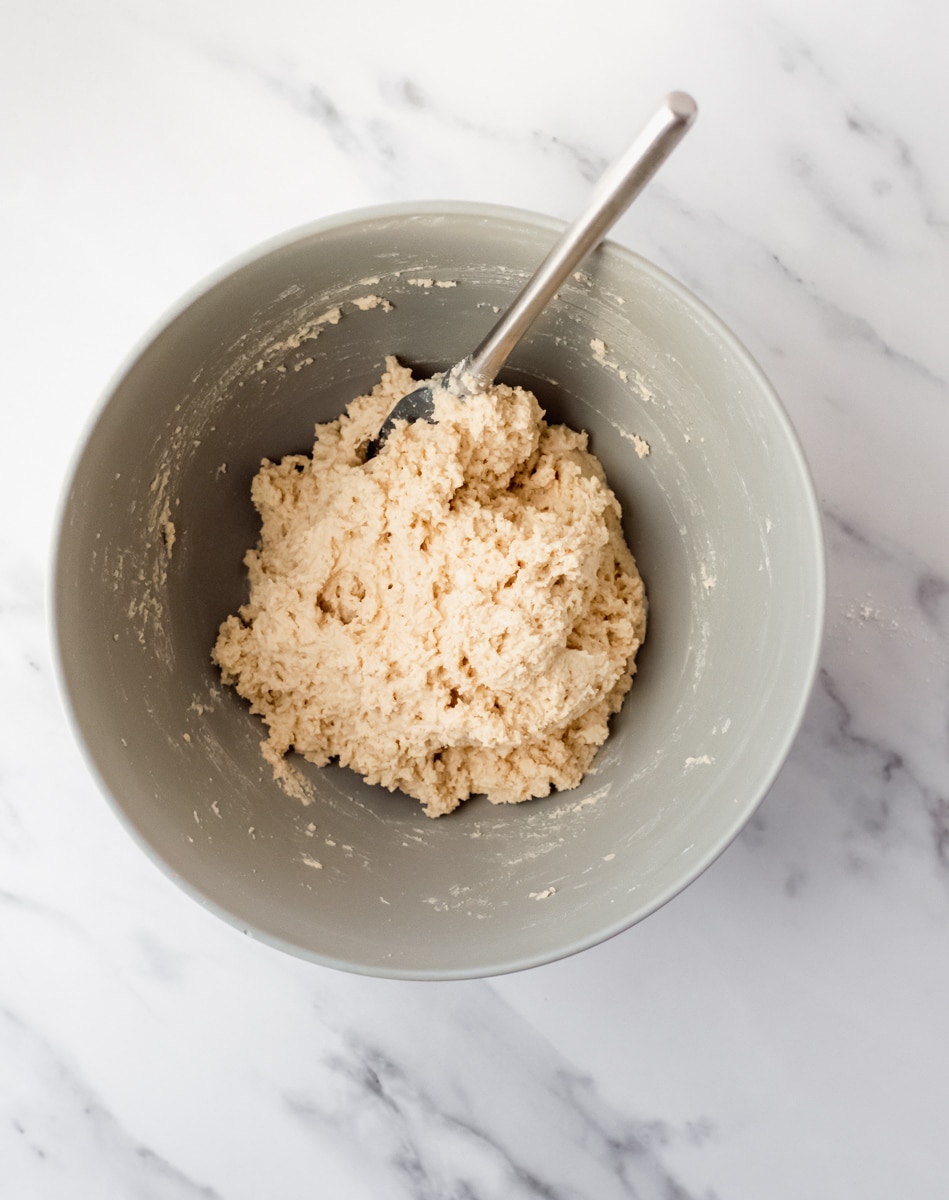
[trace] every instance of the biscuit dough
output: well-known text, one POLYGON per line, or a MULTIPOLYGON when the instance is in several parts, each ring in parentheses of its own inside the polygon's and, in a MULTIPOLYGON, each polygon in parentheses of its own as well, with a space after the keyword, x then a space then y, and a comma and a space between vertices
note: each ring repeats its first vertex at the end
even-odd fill
POLYGON ((513 803, 577 785, 608 733, 608 719, 622 704, 645 631, 646 603, 642 582, 621 531, 620 508, 583 433, 547 424, 532 393, 502 385, 463 400, 438 392, 434 423, 399 424, 375 458, 364 464, 365 446, 396 401, 416 385, 409 370, 390 357, 381 382, 337 420, 317 427, 313 454, 263 462, 251 489, 262 523, 260 543, 244 558, 250 574, 250 601, 221 625, 213 654, 226 683, 233 684, 270 729, 262 750, 278 775, 291 748, 320 766, 335 758, 367 779, 418 798, 432 818, 451 811, 471 794, 484 793, 492 803, 513 803))

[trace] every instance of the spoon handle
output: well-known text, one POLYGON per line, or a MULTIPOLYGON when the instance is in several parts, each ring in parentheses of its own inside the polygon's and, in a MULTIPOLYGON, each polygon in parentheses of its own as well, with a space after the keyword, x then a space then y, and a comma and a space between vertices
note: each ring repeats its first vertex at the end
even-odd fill
POLYGON ((472 375, 479 384, 489 385, 515 347, 563 283, 601 241, 607 232, 625 211, 678 143, 697 116, 697 106, 690 96, 682 92, 671 92, 639 136, 617 160, 607 168, 594 188, 586 208, 564 233, 511 306, 469 357, 460 365, 463 373, 472 375))

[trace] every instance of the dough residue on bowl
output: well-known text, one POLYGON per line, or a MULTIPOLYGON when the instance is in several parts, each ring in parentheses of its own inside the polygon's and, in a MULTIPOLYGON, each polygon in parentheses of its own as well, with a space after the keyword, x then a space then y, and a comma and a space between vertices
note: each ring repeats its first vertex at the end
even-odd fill
POLYGON ((365 447, 397 400, 416 386, 410 371, 390 357, 381 382, 337 420, 317 427, 313 453, 264 462, 251 487, 262 524, 259 545, 245 556, 250 578, 249 602, 223 622, 212 654, 227 683, 233 684, 270 728, 263 754, 278 771, 291 748, 321 767, 335 758, 367 779, 418 798, 430 817, 449 812, 470 795, 484 793, 493 803, 513 803, 577 785, 608 733, 608 718, 622 706, 646 627, 644 587, 622 533, 620 508, 583 433, 547 424, 532 393, 500 384, 463 400, 437 391, 434 423, 398 424, 377 456, 365 464, 365 447))

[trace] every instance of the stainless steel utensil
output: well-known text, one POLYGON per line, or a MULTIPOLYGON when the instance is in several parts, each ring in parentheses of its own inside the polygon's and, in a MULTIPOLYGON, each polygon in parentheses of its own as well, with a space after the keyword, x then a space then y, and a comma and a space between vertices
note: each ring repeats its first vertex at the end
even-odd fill
POLYGON ((377 453, 398 421, 432 420, 435 391, 444 387, 459 397, 490 385, 511 353, 571 273, 577 269, 633 201, 676 146, 697 116, 697 104, 688 94, 676 91, 669 94, 639 136, 599 179, 583 212, 566 230, 515 300, 471 355, 402 398, 388 414, 374 440, 368 444, 366 461, 377 453))

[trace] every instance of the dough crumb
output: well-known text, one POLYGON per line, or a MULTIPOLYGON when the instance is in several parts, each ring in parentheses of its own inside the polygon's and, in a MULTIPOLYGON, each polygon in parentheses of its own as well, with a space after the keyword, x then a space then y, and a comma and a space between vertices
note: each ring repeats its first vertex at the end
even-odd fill
POLYGON ((366 445, 398 399, 417 386, 410 371, 390 356, 381 382, 337 420, 317 427, 313 453, 264 462, 252 485, 252 498, 261 518, 260 544, 245 556, 250 578, 249 601, 222 624, 212 653, 226 683, 234 686, 269 727, 263 753, 283 787, 299 775, 284 758, 292 749, 320 767, 335 759, 375 783, 417 798, 430 818, 449 813, 472 794, 485 794, 492 803, 515 803, 579 785, 629 688, 647 624, 643 583, 622 534, 621 510, 583 433, 547 424, 534 395, 502 384, 462 400, 444 391, 436 392, 435 421, 398 425, 374 460, 364 463, 366 445))
POLYGON ((593 352, 594 361, 601 365, 622 375, 618 362, 607 357, 608 347, 602 339, 594 338, 590 342, 590 346, 593 352))
POLYGON ((541 891, 529 893, 529 898, 536 900, 544 900, 552 896, 556 893, 556 887, 551 886, 541 891))
POLYGON ((392 311, 393 306, 389 300, 374 294, 362 296, 353 299, 352 303, 361 311, 368 311, 380 307, 386 312, 392 311))
POLYGON ((262 756, 271 764, 274 780, 286 794, 306 806, 314 802, 315 794, 311 784, 298 769, 285 761, 284 752, 279 754, 273 750, 272 739, 261 743, 262 756))
POLYGON ((406 279, 406 283, 412 286, 428 289, 435 287, 440 288, 454 288, 458 286, 457 280, 438 280, 428 277, 414 277, 406 279))

